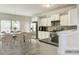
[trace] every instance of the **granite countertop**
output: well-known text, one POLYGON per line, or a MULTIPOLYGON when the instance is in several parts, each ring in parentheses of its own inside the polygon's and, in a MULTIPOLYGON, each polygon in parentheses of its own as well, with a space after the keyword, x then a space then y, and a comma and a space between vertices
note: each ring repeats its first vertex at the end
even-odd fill
MULTIPOLYGON (((68 30, 77 30, 77 26, 75 25, 71 25, 73 26, 49 26, 45 27, 48 29, 46 30, 45 31, 50 32, 55 32, 68 30)), ((44 31, 44 30, 38 30, 40 31, 44 31)))

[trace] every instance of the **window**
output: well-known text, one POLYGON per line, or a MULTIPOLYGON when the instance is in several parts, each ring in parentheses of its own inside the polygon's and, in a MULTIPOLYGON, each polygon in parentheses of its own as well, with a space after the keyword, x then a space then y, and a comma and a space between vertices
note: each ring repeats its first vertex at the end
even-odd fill
POLYGON ((20 31, 20 21, 17 20, 13 21, 12 19, 12 31, 17 30, 15 31, 20 31))
POLYGON ((16 30, 16 31, 20 31, 20 21, 16 20, 17 21, 13 20, 1 20, 1 32, 10 32, 16 30))
POLYGON ((11 25, 11 21, 9 20, 1 20, 1 32, 5 31, 6 32, 10 32, 11 25))

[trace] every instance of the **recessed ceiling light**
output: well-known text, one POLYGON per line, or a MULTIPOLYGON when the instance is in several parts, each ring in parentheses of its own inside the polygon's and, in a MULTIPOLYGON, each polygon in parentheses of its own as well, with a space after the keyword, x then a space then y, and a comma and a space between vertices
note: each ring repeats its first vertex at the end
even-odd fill
POLYGON ((43 7, 47 7, 48 8, 52 6, 50 4, 46 4, 44 5, 43 6, 43 7))

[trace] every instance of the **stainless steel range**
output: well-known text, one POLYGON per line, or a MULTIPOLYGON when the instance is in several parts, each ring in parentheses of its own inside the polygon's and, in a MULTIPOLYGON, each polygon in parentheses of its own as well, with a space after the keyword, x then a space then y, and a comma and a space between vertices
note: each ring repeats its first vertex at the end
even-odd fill
POLYGON ((53 42, 58 44, 59 40, 58 41, 58 36, 56 32, 50 32, 50 38, 51 42, 53 42))

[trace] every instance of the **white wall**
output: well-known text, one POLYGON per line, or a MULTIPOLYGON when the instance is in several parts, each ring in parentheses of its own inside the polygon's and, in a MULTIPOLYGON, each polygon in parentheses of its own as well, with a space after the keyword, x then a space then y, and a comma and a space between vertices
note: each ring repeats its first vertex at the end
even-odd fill
POLYGON ((29 20, 26 19, 24 20, 20 20, 21 22, 20 21, 21 25, 21 31, 24 32, 30 32, 31 20, 32 19, 27 19, 29 20))
POLYGON ((38 21, 38 17, 37 16, 33 16, 32 19, 32 23, 34 21, 38 21))

